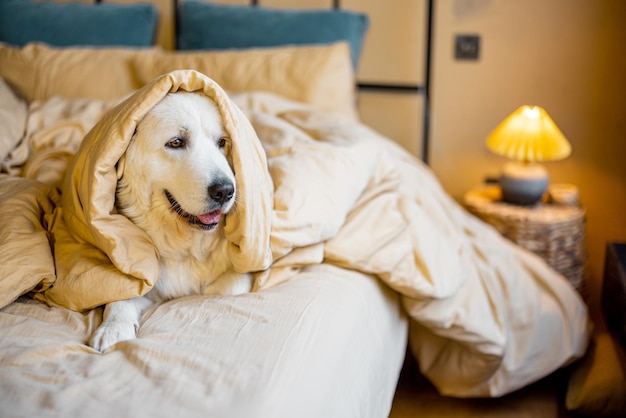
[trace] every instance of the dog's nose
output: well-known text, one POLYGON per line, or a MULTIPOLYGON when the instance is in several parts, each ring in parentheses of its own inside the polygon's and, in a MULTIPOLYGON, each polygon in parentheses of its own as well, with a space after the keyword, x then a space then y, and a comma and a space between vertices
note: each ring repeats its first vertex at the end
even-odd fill
POLYGON ((211 185, 210 185, 208 189, 209 197, 217 203, 222 204, 231 199, 232 199, 234 192, 234 186, 229 182, 217 182, 211 185))

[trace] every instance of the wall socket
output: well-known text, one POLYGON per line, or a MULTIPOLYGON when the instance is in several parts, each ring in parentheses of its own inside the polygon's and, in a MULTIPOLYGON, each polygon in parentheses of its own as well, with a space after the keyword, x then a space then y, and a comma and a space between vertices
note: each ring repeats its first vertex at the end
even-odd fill
POLYGON ((460 60, 479 60, 480 44, 480 35, 456 35, 455 40, 455 59, 460 60))

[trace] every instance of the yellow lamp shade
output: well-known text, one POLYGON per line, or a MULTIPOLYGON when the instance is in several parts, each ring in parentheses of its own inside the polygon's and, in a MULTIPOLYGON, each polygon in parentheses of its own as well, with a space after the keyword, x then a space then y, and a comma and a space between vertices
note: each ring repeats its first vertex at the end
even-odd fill
POLYGON ((516 160, 527 162, 557 160, 565 158, 571 153, 571 147, 565 137, 544 109, 538 106, 522 106, 510 115, 493 130, 487 139, 487 146, 494 153, 516 160))

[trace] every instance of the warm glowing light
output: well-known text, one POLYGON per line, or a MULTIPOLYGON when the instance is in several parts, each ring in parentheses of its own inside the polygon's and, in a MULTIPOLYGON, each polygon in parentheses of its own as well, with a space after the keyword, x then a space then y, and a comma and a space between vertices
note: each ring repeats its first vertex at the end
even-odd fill
POLYGON ((497 154, 516 160, 527 162, 555 160, 566 158, 571 152, 570 144, 562 133, 544 109, 538 106, 522 106, 512 113, 499 125, 491 133, 487 139, 487 145, 490 150, 497 154))
POLYGON ((523 108, 523 112, 524 116, 525 116, 532 119, 537 119, 540 115, 540 111, 538 107, 536 106, 531 107, 527 106, 526 106, 524 107, 523 108))

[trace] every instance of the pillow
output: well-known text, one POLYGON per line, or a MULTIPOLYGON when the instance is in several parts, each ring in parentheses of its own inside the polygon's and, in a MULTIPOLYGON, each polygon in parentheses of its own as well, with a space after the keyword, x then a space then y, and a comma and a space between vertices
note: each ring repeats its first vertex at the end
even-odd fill
POLYGON ((568 383, 566 398, 566 406, 568 410, 595 417, 626 417, 626 360, 623 352, 607 331, 596 333, 587 353, 580 362, 573 366, 573 370, 568 383))
POLYGON ((55 95, 59 95, 68 98, 82 98, 108 100, 120 98, 140 87, 132 72, 131 63, 132 57, 138 54, 150 54, 151 48, 132 49, 128 48, 91 48, 87 47, 65 48, 55 48, 40 44, 32 44, 19 48, 0 44, 0 74, 14 90, 28 102, 35 100, 45 100, 55 95))
POLYGON ((298 10, 276 9, 253 6, 224 5, 190 0, 185 0, 179 5, 178 16, 178 26, 177 49, 184 50, 213 49, 238 49, 254 47, 267 47, 287 45, 324 44, 345 41, 349 43, 353 68, 357 68, 362 48, 363 39, 369 24, 367 15, 343 10, 298 10))
POLYGON ((338 113, 353 120, 357 119, 354 76, 351 66, 348 45, 342 42, 329 45, 291 46, 271 48, 219 51, 187 52, 178 51, 168 52, 155 50, 151 54, 135 55, 133 59, 133 70, 140 84, 145 84, 160 75, 178 69, 194 69, 212 78, 226 90, 232 93, 258 91, 270 92, 292 100, 305 103, 324 111, 338 113))
POLYGON ((0 44, 0 76, 27 101, 46 100, 55 95, 71 98, 82 98, 103 100, 118 99, 136 90, 160 75, 175 69, 196 69, 212 78, 225 89, 232 92, 253 91, 266 91, 308 104, 325 111, 335 112, 356 120, 357 116, 353 73, 350 62, 349 49, 345 42, 331 45, 268 48, 236 51, 190 52, 167 52, 157 48, 132 49, 128 48, 54 48, 39 44, 32 44, 19 48, 0 44))
POLYGON ((151 46, 155 36, 157 20, 157 10, 153 5, 145 3, 125 4, 99 3, 95 4, 73 3, 35 2, 31 0, 1 0, 0 5, 0 41, 17 46, 22 46, 31 42, 42 42, 56 46, 84 45, 95 46, 151 46))

